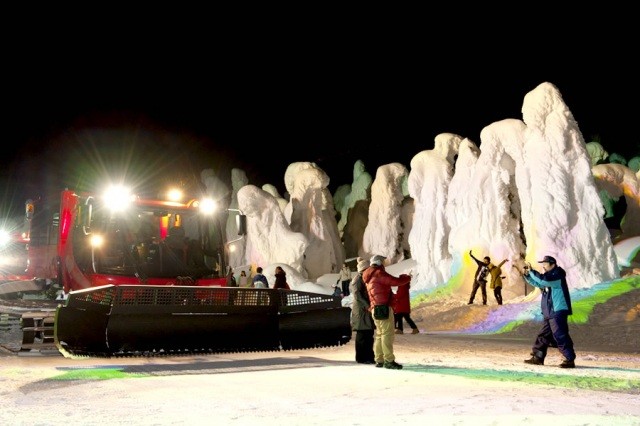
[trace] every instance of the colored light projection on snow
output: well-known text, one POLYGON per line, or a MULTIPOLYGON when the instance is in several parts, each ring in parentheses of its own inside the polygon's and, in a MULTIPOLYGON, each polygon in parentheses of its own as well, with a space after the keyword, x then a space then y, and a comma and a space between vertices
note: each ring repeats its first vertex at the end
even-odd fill
MULTIPOLYGON (((640 288, 640 277, 636 276, 628 277, 598 284, 588 289, 576 289, 571 292, 573 315, 569 317, 570 324, 584 324, 588 322, 589 316, 596 306, 614 297, 620 296, 630 291, 640 288)), ((542 321, 538 296, 534 301, 523 303, 504 304, 498 309, 488 313, 485 319, 462 331, 462 333, 480 334, 485 333, 501 333, 511 331, 523 323, 532 319, 542 321)), ((627 321, 635 320, 636 311, 629 311, 627 321)))
MULTIPOLYGON (((404 372, 411 372, 444 375, 477 380, 483 380, 499 382, 515 382, 536 385, 542 385, 595 391, 620 392, 626 392, 640 389, 640 380, 629 379, 624 377, 596 377, 557 373, 552 374, 535 371, 520 371, 486 368, 464 368, 448 366, 423 364, 404 364, 404 372)), ((122 366, 115 366, 92 368, 65 368, 63 373, 59 375, 45 380, 50 382, 61 381, 93 381, 144 378, 159 376, 191 374, 211 374, 212 370, 208 368, 199 368, 189 371, 187 366, 176 368, 169 368, 156 366, 159 370, 140 369, 133 366, 122 366)), ((614 375, 624 376, 626 371, 638 371, 618 368, 608 368, 614 375)), ((322 363, 304 363, 296 367, 321 367, 322 363)), ((223 366, 218 366, 222 370, 214 373, 238 372, 237 366, 229 371, 223 366)), ((246 366, 242 369, 260 370, 255 366, 246 366)), ((346 363, 345 367, 352 369, 353 363, 346 363)))

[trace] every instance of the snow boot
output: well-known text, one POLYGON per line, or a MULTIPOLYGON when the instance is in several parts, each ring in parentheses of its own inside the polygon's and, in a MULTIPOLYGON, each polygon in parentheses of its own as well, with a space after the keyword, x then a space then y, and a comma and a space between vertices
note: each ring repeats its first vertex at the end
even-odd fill
POLYGON ((399 370, 403 368, 403 366, 399 364, 394 361, 390 362, 385 362, 384 364, 384 368, 387 369, 394 369, 399 370))
POLYGON ((575 364, 573 360, 571 360, 563 359, 562 363, 558 366, 561 368, 575 368, 575 364))
POLYGON ((531 353, 531 358, 524 360, 525 363, 533 365, 544 365, 544 355, 542 352, 538 351, 535 353, 531 353))

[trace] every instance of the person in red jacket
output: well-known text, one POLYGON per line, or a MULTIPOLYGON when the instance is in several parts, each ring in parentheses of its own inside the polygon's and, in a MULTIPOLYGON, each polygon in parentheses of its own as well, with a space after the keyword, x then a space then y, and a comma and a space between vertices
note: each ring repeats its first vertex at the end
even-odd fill
POLYGON ((403 318, 408 323, 412 330, 412 334, 418 334, 419 331, 415 323, 410 316, 411 309, 410 304, 410 284, 398 287, 396 292, 393 297, 392 301, 392 305, 394 313, 395 329, 395 334, 403 334, 403 318))
POLYGON ((393 351, 394 333, 394 323, 393 308, 390 306, 392 302, 392 287, 408 285, 411 279, 411 275, 403 274, 398 277, 395 277, 387 273, 382 263, 386 259, 384 256, 376 255, 371 258, 371 266, 363 272, 363 280, 366 285, 374 318, 375 329, 374 352, 376 367, 383 367, 389 369, 402 369, 402 365, 395 362, 395 356, 393 351), (386 318, 376 318, 376 306, 384 305, 388 307, 388 314, 386 318))

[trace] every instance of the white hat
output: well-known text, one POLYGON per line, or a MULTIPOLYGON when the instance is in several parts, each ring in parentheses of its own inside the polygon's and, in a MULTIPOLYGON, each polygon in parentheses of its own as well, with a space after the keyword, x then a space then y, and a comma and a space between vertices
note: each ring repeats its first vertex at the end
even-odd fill
POLYGON ((370 265, 369 261, 365 259, 360 259, 357 265, 357 271, 360 272, 361 272, 368 268, 370 265))
POLYGON ((376 265, 380 266, 386 258, 387 257, 385 257, 381 255, 375 255, 371 258, 370 263, 372 265, 376 265))

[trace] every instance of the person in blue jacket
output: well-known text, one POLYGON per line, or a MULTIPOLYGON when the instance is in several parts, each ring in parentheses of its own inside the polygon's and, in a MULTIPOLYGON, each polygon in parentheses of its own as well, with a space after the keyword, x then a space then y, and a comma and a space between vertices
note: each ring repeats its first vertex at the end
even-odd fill
POLYGON ((557 347, 562 354, 564 358, 559 367, 564 368, 575 368, 575 361, 576 356, 572 340, 569 334, 568 323, 568 316, 572 314, 572 309, 570 295, 566 279, 566 272, 556 264, 555 258, 551 256, 545 256, 540 262, 545 273, 540 273, 531 269, 529 264, 524 269, 524 278, 530 284, 542 290, 541 307, 544 320, 543 325, 539 332, 532 349, 531 357, 523 362, 528 364, 543 365, 549 347, 557 347))

